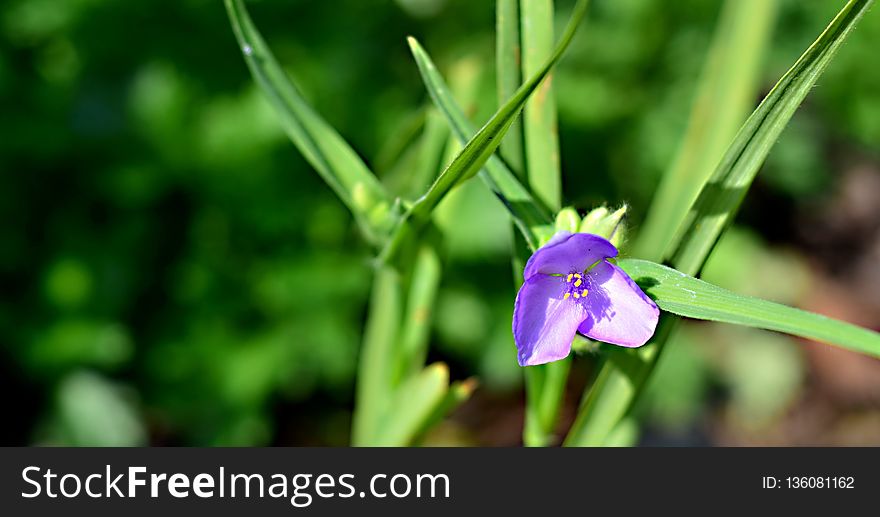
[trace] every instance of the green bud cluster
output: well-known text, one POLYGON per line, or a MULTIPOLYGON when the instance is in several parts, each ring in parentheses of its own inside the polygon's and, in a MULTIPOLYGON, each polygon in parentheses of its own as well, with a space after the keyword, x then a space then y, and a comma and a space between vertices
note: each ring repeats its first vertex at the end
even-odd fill
POLYGON ((574 208, 570 207, 564 208, 557 213, 555 221, 556 231, 568 231, 574 233, 589 233, 601 236, 607 239, 619 249, 624 242, 626 237, 625 217, 628 207, 624 205, 613 211, 604 206, 593 209, 582 218, 574 208))

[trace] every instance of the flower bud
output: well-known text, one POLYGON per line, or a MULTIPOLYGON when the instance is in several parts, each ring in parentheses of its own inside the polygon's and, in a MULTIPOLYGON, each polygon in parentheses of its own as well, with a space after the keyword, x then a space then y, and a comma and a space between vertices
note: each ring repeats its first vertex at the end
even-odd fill
POLYGON ((603 206, 592 210, 583 218, 578 231, 582 233, 590 233, 604 237, 617 247, 620 247, 624 240, 626 235, 625 222, 624 220, 628 207, 624 205, 613 212, 609 212, 607 208, 603 206))
POLYGON ((555 226, 556 231, 567 231, 573 233, 577 233, 581 221, 577 211, 571 207, 566 207, 559 211, 556 217, 555 226))
POLYGON ((603 222, 608 216, 608 211, 605 205, 592 210, 585 215, 580 225, 579 232, 584 233, 591 233, 603 236, 600 232, 603 222))
POLYGON ((625 243, 627 235, 627 228, 625 222, 621 220, 618 224, 615 229, 610 236, 609 240, 613 245, 619 249, 625 243))

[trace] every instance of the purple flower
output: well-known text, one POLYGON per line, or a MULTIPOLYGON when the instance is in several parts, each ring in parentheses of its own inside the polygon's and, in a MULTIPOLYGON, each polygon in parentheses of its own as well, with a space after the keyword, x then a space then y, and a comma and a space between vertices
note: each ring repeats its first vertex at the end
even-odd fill
POLYGON ((524 283, 517 295, 513 318, 513 331, 518 352, 518 361, 521 366, 537 365, 566 358, 570 351, 572 341, 577 331, 595 340, 627 347, 643 346, 654 333, 659 315, 658 308, 623 270, 606 259, 617 256, 618 250, 609 241, 594 234, 560 232, 531 256, 524 269, 524 283))

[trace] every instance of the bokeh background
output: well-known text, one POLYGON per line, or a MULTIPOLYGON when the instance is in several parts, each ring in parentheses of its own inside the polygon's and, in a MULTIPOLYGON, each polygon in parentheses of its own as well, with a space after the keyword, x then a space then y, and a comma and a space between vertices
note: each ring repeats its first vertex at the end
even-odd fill
MULTIPOLYGON (((0 221, 0 392, 5 397, 0 434, 4 445, 345 445, 348 441, 356 361, 370 280, 370 251, 360 240, 348 213, 287 140, 245 68, 221 3, 215 0, 7 0, 0 14, 0 221)), ((880 326, 880 69, 875 64, 880 41, 880 12, 873 10, 861 23, 778 142, 736 221, 705 270, 705 278, 730 289, 792 304, 876 329, 880 326)), ((683 133, 697 80, 721 6, 718 0, 598 0, 556 76, 566 202, 584 210, 605 202, 631 204, 633 232, 683 133)), ((308 98, 378 172, 393 182, 395 146, 428 102, 403 38, 416 35, 452 79, 476 121, 484 121, 494 109, 494 2, 486 0, 264 1, 248 3, 255 21, 308 98)), ((639 411, 644 423, 643 445, 880 444, 880 361, 769 332, 705 323, 688 323, 668 349, 639 411)), ((472 398, 426 439, 429 444, 519 445, 524 393, 509 328, 514 293, 505 213, 477 182, 444 204, 439 218, 448 235, 448 254, 431 340, 431 359, 449 362, 454 378, 477 376, 481 385, 472 398)), ((826 25, 843 1, 806 2, 783 0, 761 74, 764 94, 826 25)), ((576 360, 561 425, 569 423, 594 362, 588 355, 576 360)), ((571 3, 558 0, 558 12, 566 15, 571 3)))

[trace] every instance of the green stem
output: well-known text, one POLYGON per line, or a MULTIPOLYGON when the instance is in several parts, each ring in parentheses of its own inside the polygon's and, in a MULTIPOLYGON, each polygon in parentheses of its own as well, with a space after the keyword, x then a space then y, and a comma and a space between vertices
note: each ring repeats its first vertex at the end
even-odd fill
POLYGON ((398 357, 398 371, 394 378, 401 380, 419 371, 425 363, 427 352, 433 309, 440 283, 441 273, 441 265, 440 258, 435 247, 430 245, 423 245, 417 253, 410 282, 409 293, 406 303, 406 312, 403 319, 398 357))
MULTIPOLYGON (((497 0, 496 5, 496 61, 498 102, 499 106, 514 95, 522 81, 520 31, 519 9, 518 0, 497 0)), ((521 120, 516 120, 511 126, 500 146, 500 153, 513 172, 521 179, 524 177, 524 156, 523 129, 521 120)))
MULTIPOLYGON (((554 212, 559 210, 561 203, 561 177, 555 106, 551 73, 525 105, 523 116, 523 133, 527 184, 537 198, 554 212)), ((555 441, 554 435, 571 364, 571 358, 549 364, 525 368, 526 406, 523 440, 526 446, 547 446, 555 441)), ((553 0, 521 0, 519 6, 519 28, 521 40, 522 64, 522 77, 532 77, 553 52, 553 0)), ((522 240, 518 239, 518 255, 527 259, 529 253, 522 240)), ((518 279, 521 268, 516 271, 518 279)))
MULTIPOLYGON (((638 350, 616 348, 609 346, 608 355, 592 385, 586 391, 576 418, 564 442, 563 446, 603 446, 614 429, 635 404, 642 388, 654 369, 661 350, 658 346, 647 346, 638 350)), ((671 315, 663 314, 652 342, 664 342, 680 319, 671 315)))
POLYGON ((557 425, 559 412, 564 395, 571 364, 570 358, 543 365, 527 367, 524 369, 526 392, 526 402, 523 438, 524 445, 531 447, 543 447, 554 444, 555 439, 555 429, 557 425))
MULTIPOLYGON (((525 146, 526 174, 528 183, 539 199, 554 212, 560 209, 561 201, 561 173, 559 163, 559 151, 555 101, 552 71, 525 105, 523 116, 523 126, 525 146)), ((538 71, 553 51, 554 32, 553 27, 553 0, 522 0, 520 4, 520 27, 522 42, 522 77, 530 77, 538 71)))
POLYGON ((391 267, 381 267, 375 272, 363 344, 360 353, 355 400, 355 410, 353 418, 352 443, 355 446, 369 445, 377 439, 378 428, 393 392, 392 382, 394 349, 400 327, 403 300, 402 295, 403 290, 400 274, 391 267))

